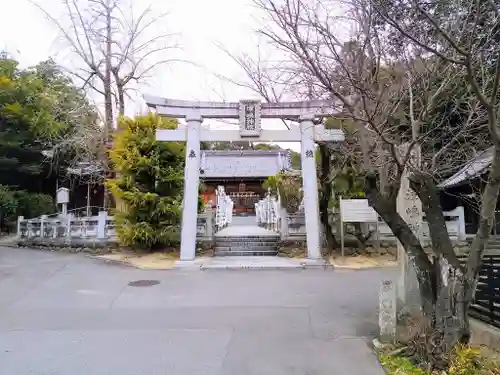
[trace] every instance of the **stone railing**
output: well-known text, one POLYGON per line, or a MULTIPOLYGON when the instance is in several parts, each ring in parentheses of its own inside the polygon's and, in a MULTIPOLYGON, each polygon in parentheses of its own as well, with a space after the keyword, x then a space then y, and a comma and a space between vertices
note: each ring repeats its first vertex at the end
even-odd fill
MULTIPOLYGON (((463 207, 458 207, 451 211, 444 212, 446 223, 447 230, 450 237, 453 240, 466 241, 465 224, 465 220, 464 211, 463 207)), ((384 221, 379 221, 379 229, 380 235, 382 239, 391 239, 396 240, 394 235, 388 225, 384 221)), ((422 223, 422 235, 424 242, 430 241, 430 237, 428 223, 424 220, 422 223)), ((375 224, 369 224, 368 226, 369 230, 375 230, 375 224)))
POLYGON ((280 202, 276 198, 271 195, 269 190, 266 197, 255 204, 256 220, 258 225, 267 229, 278 232, 280 231, 281 222, 280 217, 280 202))
POLYGON ((211 240, 215 232, 216 227, 215 222, 215 217, 214 212, 211 207, 209 207, 203 211, 205 212, 198 214, 197 223, 197 238, 200 240, 211 240))
POLYGON ((306 234, 306 225, 305 221, 306 219, 303 211, 296 212, 298 213, 289 214, 283 209, 281 209, 282 220, 281 223, 281 231, 280 229, 281 237, 284 239, 305 238, 306 234))
POLYGON ((109 216, 106 211, 101 211, 97 216, 81 217, 76 217, 71 214, 54 216, 49 216, 43 215, 39 218, 27 219, 18 216, 17 229, 18 242, 43 242, 56 244, 77 245, 84 245, 97 242, 101 243, 114 242, 117 240, 115 229, 115 221, 113 216, 109 216))
MULTIPOLYGON (((75 217, 73 214, 53 216, 42 216, 38 218, 26 219, 19 217, 17 224, 17 238, 20 243, 39 243, 70 246, 84 246, 98 243, 104 245, 107 243, 116 243, 118 240, 115 230, 115 220, 113 216, 109 216, 106 212, 102 211, 96 216, 91 216, 75 217)), ((197 226, 197 238, 202 241, 211 240, 215 231, 215 215, 213 209, 209 208, 198 215, 197 226)))
MULTIPOLYGON (((305 238, 306 234, 305 217, 304 212, 299 212, 292 214, 288 214, 284 209, 280 209, 283 218, 281 228, 281 238, 287 239, 305 238)), ((444 213, 446 221, 446 226, 451 239, 458 241, 466 241, 464 210, 462 206, 455 209, 444 213)), ((379 218, 379 239, 385 241, 396 241, 395 237, 388 225, 379 218)), ((425 243, 430 242, 428 223, 423 220, 422 227, 422 238, 425 243)), ((337 225, 338 219, 336 213, 330 213, 330 223, 333 228, 333 233, 336 234, 337 230, 337 225)), ((375 232, 376 228, 376 223, 369 223, 364 227, 369 231, 375 232)))
POLYGON ((224 228, 230 224, 232 220, 232 216, 234 204, 230 197, 226 194, 223 186, 218 186, 216 194, 216 200, 215 221, 215 226, 216 232, 224 228))

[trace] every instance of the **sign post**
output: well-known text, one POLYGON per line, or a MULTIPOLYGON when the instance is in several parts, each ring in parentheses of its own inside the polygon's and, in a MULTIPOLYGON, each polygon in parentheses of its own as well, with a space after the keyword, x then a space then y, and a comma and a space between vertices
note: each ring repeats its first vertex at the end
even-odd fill
POLYGON ((57 189, 56 196, 56 203, 62 205, 62 215, 66 216, 67 214, 67 205, 69 202, 69 189, 67 188, 61 187, 57 189))

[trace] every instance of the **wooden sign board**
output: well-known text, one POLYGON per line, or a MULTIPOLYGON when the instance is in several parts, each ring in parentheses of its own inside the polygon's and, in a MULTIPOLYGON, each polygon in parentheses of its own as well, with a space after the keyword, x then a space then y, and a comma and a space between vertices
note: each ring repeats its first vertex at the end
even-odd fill
POLYGON ((362 223, 369 222, 375 222, 378 220, 378 216, 374 209, 369 205, 367 199, 340 199, 340 210, 341 218, 342 222, 358 222, 362 223))
POLYGON ((65 204, 69 203, 69 189, 62 187, 58 189, 57 188, 56 197, 56 203, 59 204, 65 204))

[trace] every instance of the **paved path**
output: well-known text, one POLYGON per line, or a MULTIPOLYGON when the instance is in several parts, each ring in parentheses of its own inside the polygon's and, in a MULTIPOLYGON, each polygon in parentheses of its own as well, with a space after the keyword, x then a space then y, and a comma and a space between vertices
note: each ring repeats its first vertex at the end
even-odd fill
POLYGON ((321 270, 241 271, 141 271, 133 268, 107 264, 83 256, 18 249, 0 248, 0 375, 154 375, 158 374, 179 375, 382 375, 382 371, 367 344, 376 331, 377 290, 380 279, 392 276, 388 271, 327 271, 321 270), (127 283, 142 279, 158 280, 159 284, 147 287, 131 287, 127 283))

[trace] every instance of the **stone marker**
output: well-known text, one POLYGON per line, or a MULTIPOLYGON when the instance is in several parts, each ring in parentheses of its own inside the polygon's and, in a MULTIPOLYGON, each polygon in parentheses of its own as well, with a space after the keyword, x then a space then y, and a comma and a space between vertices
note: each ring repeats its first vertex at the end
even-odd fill
POLYGON ((394 342, 396 338, 397 312, 396 311, 396 289, 393 281, 386 280, 381 283, 379 298, 379 317, 380 339, 382 343, 394 342))

